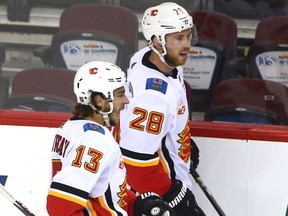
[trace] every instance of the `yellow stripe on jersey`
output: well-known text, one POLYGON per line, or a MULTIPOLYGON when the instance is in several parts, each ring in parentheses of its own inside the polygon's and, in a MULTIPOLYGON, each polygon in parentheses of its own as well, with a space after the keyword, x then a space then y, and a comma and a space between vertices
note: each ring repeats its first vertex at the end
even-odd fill
MULTIPOLYGON (((111 210, 107 204, 107 203, 104 196, 102 196, 104 195, 100 196, 97 198, 101 207, 109 212, 111 216, 117 216, 117 214, 112 210, 111 210)), ((87 207, 91 216, 97 216, 97 213, 96 213, 94 208, 93 207, 92 202, 89 200, 88 199, 87 206, 87 207)))
POLYGON ((168 174, 170 169, 169 168, 168 164, 164 157, 163 156, 162 152, 161 152, 159 149, 158 154, 160 158, 160 162, 166 174, 168 174))
POLYGON ((125 163, 131 165, 131 166, 144 167, 155 166, 159 164, 159 157, 148 160, 143 161, 130 158, 129 158, 125 156, 123 156, 123 159, 125 163))
POLYGON ((104 196, 103 195, 98 198, 99 200, 99 202, 101 206, 102 207, 108 211, 110 212, 111 216, 117 216, 117 215, 114 211, 110 209, 106 202, 106 200, 104 196))
POLYGON ((89 211, 91 216, 97 216, 97 214, 94 209, 91 201, 89 200, 88 199, 87 206, 87 207, 89 211))
POLYGON ((69 194, 62 193, 59 191, 51 189, 49 192, 49 195, 57 197, 73 202, 83 206, 84 208, 86 205, 86 200, 71 196, 67 195, 69 194))

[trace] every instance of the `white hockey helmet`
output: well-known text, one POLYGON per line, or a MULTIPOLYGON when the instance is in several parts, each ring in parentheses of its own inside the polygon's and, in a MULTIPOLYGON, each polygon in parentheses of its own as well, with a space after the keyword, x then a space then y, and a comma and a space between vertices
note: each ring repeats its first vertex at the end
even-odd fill
POLYGON ((191 28, 192 30, 192 39, 191 43, 193 44, 197 43, 198 40, 196 28, 193 23, 193 19, 191 15, 181 6, 175 3, 171 2, 166 2, 150 8, 146 9, 143 16, 142 23, 143 32, 144 36, 148 42, 148 45, 152 43, 151 37, 156 36, 159 42, 164 46, 166 42, 165 39, 165 35, 167 34, 179 32, 191 28))
POLYGON ((114 98, 113 95, 113 91, 116 89, 124 86, 126 82, 126 77, 125 73, 121 69, 121 68, 114 64, 108 62, 98 61, 93 61, 88 63, 87 63, 82 66, 78 69, 74 79, 74 92, 76 95, 78 103, 87 105, 91 105, 91 96, 92 92, 100 92, 104 94, 108 102, 112 102, 114 98))

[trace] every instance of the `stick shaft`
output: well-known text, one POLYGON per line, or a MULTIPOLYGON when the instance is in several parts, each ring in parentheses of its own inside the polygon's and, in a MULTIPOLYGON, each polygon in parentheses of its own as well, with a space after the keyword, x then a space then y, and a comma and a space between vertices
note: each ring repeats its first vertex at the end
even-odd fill
POLYGON ((35 216, 30 210, 19 201, 14 198, 5 188, 1 183, 0 186, 0 193, 8 200, 19 210, 26 216, 35 216))
POLYGON ((199 175, 195 169, 191 166, 190 170, 191 174, 204 193, 211 203, 219 215, 220 216, 226 216, 224 212, 215 199, 212 194, 204 183, 199 175))

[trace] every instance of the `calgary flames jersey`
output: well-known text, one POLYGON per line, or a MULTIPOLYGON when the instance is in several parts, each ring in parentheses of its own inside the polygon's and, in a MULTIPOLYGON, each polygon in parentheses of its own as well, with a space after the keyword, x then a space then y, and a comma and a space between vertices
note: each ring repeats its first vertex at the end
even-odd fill
POLYGON ((192 184, 189 178, 190 154, 190 130, 188 125, 189 117, 189 113, 183 76, 182 66, 173 70, 173 74, 167 76, 160 72, 157 67, 148 61, 149 52, 151 52, 149 48, 144 48, 136 53, 132 58, 130 62, 130 66, 127 72, 127 79, 132 83, 134 96, 130 101, 125 110, 121 111, 121 118, 120 122, 121 134, 120 144, 127 172, 127 181, 129 185, 139 193, 153 191, 161 195, 171 187, 171 179, 180 179, 188 188, 192 189, 192 184))
POLYGON ((121 215, 127 215, 129 201, 135 198, 135 194, 127 193, 126 186, 126 171, 119 146, 108 129, 92 121, 85 120, 76 118, 72 118, 59 128, 56 135, 52 149, 52 180, 51 185, 47 199, 47 210, 50 215, 96 215, 100 216, 121 215))

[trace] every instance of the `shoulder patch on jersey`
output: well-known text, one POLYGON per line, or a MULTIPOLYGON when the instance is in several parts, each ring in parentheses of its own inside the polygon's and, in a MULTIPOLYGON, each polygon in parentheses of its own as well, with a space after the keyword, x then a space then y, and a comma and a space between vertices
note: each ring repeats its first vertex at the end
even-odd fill
POLYGON ((105 132, 104 128, 98 125, 91 123, 87 123, 83 126, 84 132, 85 132, 89 130, 94 131, 96 131, 102 134, 105 134, 105 132))
POLYGON ((161 93, 166 94, 168 84, 167 83, 167 82, 161 79, 157 78, 148 78, 146 81, 146 88, 145 88, 146 90, 149 89, 161 92, 161 93))

